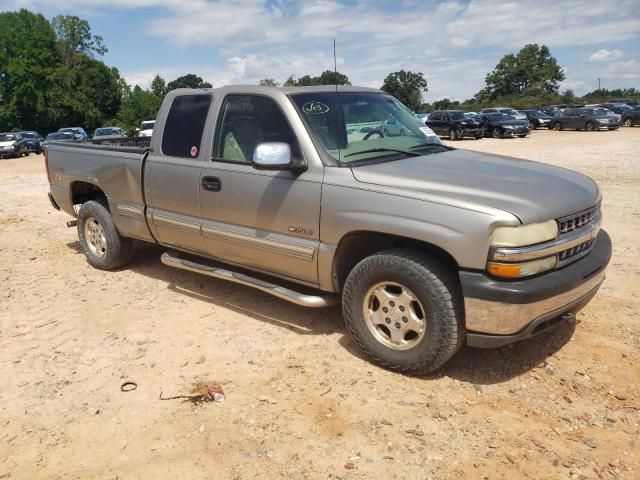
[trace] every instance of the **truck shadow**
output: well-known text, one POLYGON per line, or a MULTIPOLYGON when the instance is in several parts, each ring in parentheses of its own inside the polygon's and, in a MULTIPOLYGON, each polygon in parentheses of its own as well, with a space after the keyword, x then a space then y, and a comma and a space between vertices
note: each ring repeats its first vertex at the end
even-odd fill
MULTIPOLYGON (((292 331, 300 335, 321 335, 342 334, 339 343, 346 351, 365 362, 371 363, 351 338, 345 328, 340 306, 316 309, 307 308, 287 302, 251 288, 189 272, 170 268, 160 263, 160 254, 167 250, 162 247, 146 246, 137 251, 131 263, 122 269, 130 271, 164 282, 169 290, 191 298, 225 308, 262 322, 292 331)), ((544 364, 545 360, 557 353, 571 338, 575 330, 575 324, 566 323, 530 339, 496 349, 478 349, 464 346, 446 365, 435 372, 419 378, 429 381, 445 376, 476 385, 487 385, 505 382, 518 377, 544 364)), ((71 250, 83 254, 76 240, 67 245, 71 250)))
POLYGON ((160 255, 168 249, 162 247, 146 246, 137 251, 131 263, 122 268, 164 282, 169 290, 191 298, 225 308, 257 320, 292 331, 301 335, 329 335, 338 331, 344 331, 340 306, 316 309, 299 306, 274 297, 264 292, 248 287, 190 272, 172 268, 164 265, 160 261, 160 255))

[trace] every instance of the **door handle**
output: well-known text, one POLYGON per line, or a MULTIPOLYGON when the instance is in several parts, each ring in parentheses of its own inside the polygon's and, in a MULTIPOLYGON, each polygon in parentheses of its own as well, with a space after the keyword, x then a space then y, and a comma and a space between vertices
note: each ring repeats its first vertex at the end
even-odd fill
POLYGON ((214 177, 206 176, 202 178, 202 187, 206 190, 215 192, 219 192, 221 189, 221 183, 219 177, 214 177))

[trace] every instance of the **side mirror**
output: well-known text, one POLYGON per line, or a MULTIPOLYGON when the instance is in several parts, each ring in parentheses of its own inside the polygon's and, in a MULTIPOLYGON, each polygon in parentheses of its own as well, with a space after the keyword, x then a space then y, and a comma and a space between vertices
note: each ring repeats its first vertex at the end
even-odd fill
POLYGON ((258 170, 290 170, 296 172, 300 172, 306 170, 306 163, 297 161, 293 158, 290 145, 283 142, 266 142, 260 144, 255 148, 252 160, 252 166, 258 170))
POLYGON ((140 132, 140 128, 136 128, 135 130, 136 132, 140 132))

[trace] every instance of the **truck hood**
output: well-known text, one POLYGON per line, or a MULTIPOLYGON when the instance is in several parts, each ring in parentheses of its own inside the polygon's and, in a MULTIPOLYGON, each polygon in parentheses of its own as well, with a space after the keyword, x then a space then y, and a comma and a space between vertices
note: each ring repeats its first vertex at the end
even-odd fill
POLYGON ((595 182, 585 175, 569 170, 541 163, 509 157, 462 150, 453 150, 447 152, 352 168, 353 175, 358 182, 451 197, 464 201, 500 209, 516 216, 524 223, 534 223, 571 214, 592 207, 599 200, 599 191, 595 182))

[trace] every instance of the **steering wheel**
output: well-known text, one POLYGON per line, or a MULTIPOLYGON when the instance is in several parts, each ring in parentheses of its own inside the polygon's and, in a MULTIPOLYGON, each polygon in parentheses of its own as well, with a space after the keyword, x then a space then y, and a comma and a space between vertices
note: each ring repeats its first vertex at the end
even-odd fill
POLYGON ((380 129, 371 129, 363 138, 363 140, 365 140, 369 139, 372 135, 376 134, 380 136, 382 138, 384 138, 384 135, 380 129))

